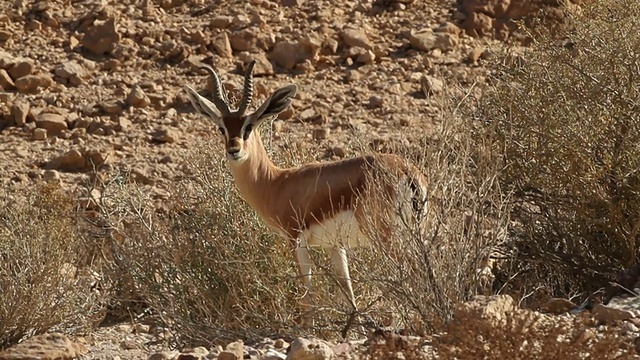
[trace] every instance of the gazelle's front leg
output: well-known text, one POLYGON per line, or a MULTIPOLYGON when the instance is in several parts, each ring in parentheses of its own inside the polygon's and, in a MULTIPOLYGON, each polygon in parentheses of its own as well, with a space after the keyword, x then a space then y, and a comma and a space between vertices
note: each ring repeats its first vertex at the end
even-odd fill
POLYGON ((343 293, 347 299, 348 303, 352 306, 352 310, 357 311, 357 307, 355 302, 355 298, 350 277, 347 255, 345 249, 340 247, 335 247, 330 249, 331 260, 338 282, 342 289, 343 293))
POLYGON ((303 317, 306 326, 313 326, 313 321, 314 317, 313 310, 311 272, 311 260, 305 239, 298 239, 295 244, 294 253, 298 269, 298 272, 303 284, 305 292, 303 298, 303 317))

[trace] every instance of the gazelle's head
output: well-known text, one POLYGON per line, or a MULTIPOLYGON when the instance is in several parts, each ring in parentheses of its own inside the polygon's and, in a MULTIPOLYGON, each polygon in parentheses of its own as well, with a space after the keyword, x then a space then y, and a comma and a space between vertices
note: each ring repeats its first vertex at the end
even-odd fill
POLYGON ((228 159, 232 161, 243 161, 247 159, 251 149, 253 132, 263 121, 284 111, 291 102, 291 98, 296 94, 297 88, 294 84, 285 86, 273 92, 269 98, 252 113, 246 114, 247 110, 251 103, 253 92, 253 68, 255 64, 255 60, 248 64, 245 74, 242 95, 236 110, 231 109, 226 93, 221 87, 221 83, 215 71, 210 66, 203 66, 213 80, 213 95, 211 101, 205 98, 188 85, 184 87, 192 104, 197 111, 214 122, 224 139, 228 159))

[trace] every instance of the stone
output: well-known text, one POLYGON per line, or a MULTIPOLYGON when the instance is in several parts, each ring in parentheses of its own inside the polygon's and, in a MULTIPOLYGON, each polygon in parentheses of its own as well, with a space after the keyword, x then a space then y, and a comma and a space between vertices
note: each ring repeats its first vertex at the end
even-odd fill
POLYGON ((304 4, 305 0, 281 0, 281 5, 287 7, 296 7, 301 6, 304 4))
POLYGON ((333 351, 327 342, 315 338, 309 339, 301 338, 297 338, 292 341, 286 360, 330 360, 333 356, 333 351))
POLYGON ((167 128, 162 128, 164 129, 159 129, 154 132, 152 136, 152 140, 156 142, 165 143, 171 143, 175 142, 178 138, 178 134, 175 130, 167 128))
POLYGON ((19 92, 24 93, 32 93, 38 91, 36 90, 45 89, 51 86, 54 82, 50 75, 46 74, 38 74, 36 75, 28 75, 21 77, 15 81, 15 86, 19 92))
POLYGON ((169 352, 165 351, 166 352, 158 352, 150 355, 147 360, 168 360, 175 359, 178 355, 179 354, 177 351, 173 351, 169 352))
POLYGON ((80 77, 81 78, 85 76, 85 70, 82 65, 74 61, 67 61, 55 67, 54 74, 64 79, 69 79, 74 76, 80 77))
POLYGON ((74 149, 67 152, 53 159, 46 164, 45 169, 53 169, 61 171, 79 171, 84 169, 86 165, 86 162, 84 157, 80 151, 74 149))
POLYGON ((34 140, 40 140, 38 141, 45 140, 47 137, 47 130, 42 128, 37 128, 33 130, 33 136, 32 136, 34 140))
POLYGON ((283 339, 281 338, 275 340, 273 345, 275 349, 281 349, 286 348, 290 345, 283 339))
POLYGON ((288 70, 293 69, 296 65, 304 62, 308 60, 312 60, 316 58, 321 48, 322 43, 318 40, 313 38, 306 38, 296 42, 284 41, 280 41, 275 44, 272 51, 269 54, 269 58, 273 60, 278 65, 283 67, 288 70))
POLYGON ((216 28, 226 28, 230 26, 233 22, 233 18, 230 16, 224 16, 220 15, 212 18, 210 22, 210 26, 216 28))
POLYGON ((454 316, 459 319, 481 319, 491 324, 496 327, 500 327, 506 323, 507 319, 517 308, 515 303, 512 297, 508 295, 496 295, 490 296, 478 295, 473 297, 468 301, 458 305, 454 312, 454 316))
POLYGON ((603 324, 611 324, 613 323, 631 319, 635 317, 635 314, 629 310, 610 307, 602 304, 595 304, 592 309, 592 316, 598 323, 603 324))
POLYGON ((278 351, 272 349, 268 349, 260 359, 263 360, 284 360, 286 359, 286 355, 278 351))
POLYGON ((248 28, 240 31, 234 32, 229 36, 229 41, 232 49, 236 51, 249 51, 253 50, 256 46, 258 36, 253 28, 248 28))
POLYGON ((539 306, 538 310, 543 313, 546 313, 558 315, 568 312, 576 308, 576 304, 569 300, 562 298, 552 298, 546 302, 540 306, 539 306))
POLYGON ((64 130, 68 130, 68 126, 65 117, 59 114, 51 113, 41 113, 35 116, 36 127, 46 129, 48 134, 52 136, 55 136, 59 134, 64 130))
POLYGON ((441 79, 428 75, 424 75, 420 81, 421 88, 426 97, 430 95, 441 93, 444 89, 444 83, 441 79))
POLYGON ((6 30, 0 30, 0 42, 5 42, 9 40, 12 37, 13 33, 13 32, 6 30))
POLYGON ((15 84, 13 80, 7 72, 6 70, 2 69, 0 69, 0 89, 9 90, 15 88, 15 84))
POLYGON ((120 34, 116 32, 115 19, 111 18, 101 24, 95 24, 87 29, 81 42, 84 49, 96 55, 102 55, 107 54, 114 50, 117 44, 120 40, 120 34))
POLYGON ((25 101, 16 101, 11 105, 10 110, 14 123, 18 126, 22 126, 26 124, 29 113, 30 107, 29 103, 25 101))
POLYGON ((229 38, 228 34, 226 32, 222 32, 222 33, 215 37, 212 42, 214 49, 218 55, 224 58, 233 58, 233 50, 229 38))
POLYGON ((340 37, 345 44, 350 47, 358 46, 367 50, 373 50, 374 47, 372 42, 369 39, 367 35, 364 30, 360 29, 347 28, 340 33, 340 37))
POLYGON ((454 35, 447 33, 435 33, 429 30, 409 34, 409 40, 410 44, 414 49, 422 51, 429 51, 434 49, 438 49, 442 51, 451 51, 458 43, 458 38, 454 35))
POLYGON ((15 64, 16 60, 16 58, 11 54, 5 51, 1 50, 0 51, 0 69, 7 69, 15 64))
POLYGON ((328 138, 330 133, 330 129, 328 128, 322 128, 318 129, 315 129, 312 134, 313 139, 316 140, 324 140, 328 138))
POLYGON ((0 352, 0 360, 23 360, 27 359, 50 360, 71 360, 79 357, 84 354, 84 349, 78 344, 73 343, 67 336, 59 333, 48 333, 34 336, 10 348, 4 350, 0 352))
POLYGON ((221 360, 225 360, 219 357, 224 353, 228 353, 227 358, 229 360, 233 360, 232 356, 231 355, 235 356, 235 360, 243 359, 244 357, 244 345, 243 341, 239 340, 239 341, 232 342, 228 344, 225 348, 225 350, 220 353, 218 359, 221 360))
POLYGON ((235 353, 231 351, 224 350, 218 354, 217 360, 240 360, 244 358, 240 356, 240 357, 235 353))
POLYGON ((140 86, 134 85, 127 97, 126 101, 130 106, 141 108, 149 106, 150 102, 149 97, 145 93, 140 86))
POLYGON ((28 75, 32 74, 34 70, 34 66, 33 61, 29 60, 21 60, 12 65, 8 70, 9 75, 15 80, 28 75))

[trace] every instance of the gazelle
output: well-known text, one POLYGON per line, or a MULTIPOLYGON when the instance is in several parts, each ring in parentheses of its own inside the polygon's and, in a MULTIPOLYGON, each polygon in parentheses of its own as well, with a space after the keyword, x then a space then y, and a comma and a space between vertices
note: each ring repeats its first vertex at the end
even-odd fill
MULTIPOLYGON (((229 167, 241 196, 259 215, 269 228, 289 241, 300 276, 306 288, 304 303, 308 311, 311 283, 311 262, 308 247, 317 246, 328 249, 338 282, 355 313, 357 308, 349 272, 346 248, 369 244, 373 236, 388 236, 390 223, 383 221, 371 221, 370 208, 380 212, 382 198, 394 200, 400 208, 391 212, 400 217, 408 211, 420 214, 426 205, 426 180, 416 167, 399 156, 384 154, 376 154, 329 162, 308 164, 293 168, 280 168, 273 164, 264 148, 258 128, 266 120, 279 114, 289 106, 297 90, 296 85, 290 84, 277 90, 253 112, 247 113, 253 94, 253 68, 256 61, 251 61, 246 69, 242 94, 237 109, 232 110, 217 73, 210 67, 203 66, 213 79, 213 95, 210 101, 189 86, 184 87, 196 111, 213 121, 224 140, 229 167), (393 176, 389 182, 388 173, 393 176), (385 184, 380 187, 380 179, 385 184)), ((307 322, 313 319, 307 310, 307 322)))

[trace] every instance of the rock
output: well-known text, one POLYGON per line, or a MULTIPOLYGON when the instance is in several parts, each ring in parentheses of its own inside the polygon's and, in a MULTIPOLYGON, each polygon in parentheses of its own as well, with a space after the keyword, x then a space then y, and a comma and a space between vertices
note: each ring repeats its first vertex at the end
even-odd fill
POLYGON ((282 41, 277 42, 268 57, 273 60, 276 64, 283 67, 288 70, 293 69, 296 65, 304 62, 308 60, 314 60, 318 55, 321 48, 322 42, 314 38, 308 37, 296 42, 282 41))
POLYGON ((68 61, 64 63, 57 66, 54 71, 55 75, 63 79, 67 80, 73 85, 77 86, 81 85, 83 81, 82 79, 86 76, 86 72, 82 65, 74 61, 68 61))
POLYGON ((204 360, 204 358, 203 356, 199 354, 189 353, 183 353, 179 355, 176 360, 204 360))
POLYGON ((24 93, 31 93, 35 92, 40 89, 45 89, 49 87, 53 84, 53 79, 47 74, 39 74, 37 75, 28 75, 21 77, 15 81, 15 86, 19 92, 24 93))
POLYGON ((224 58, 233 58, 233 52, 229 37, 227 33, 223 32, 214 38, 212 42, 212 46, 218 55, 224 58))
POLYGON ((12 37, 13 33, 13 32, 6 30, 0 30, 0 42, 5 42, 9 40, 12 37))
POLYGON ((415 33, 410 33, 409 38, 410 45, 416 50, 427 51, 434 49, 438 49, 442 51, 448 51, 454 48, 458 43, 458 38, 454 35, 447 33, 435 33, 430 30, 426 30, 415 33))
POLYGON ((21 126, 25 125, 27 121, 27 117, 29 114, 30 106, 28 102, 24 101, 16 101, 11 105, 10 110, 13 120, 17 126, 21 126))
POLYGON ((481 47, 475 47, 468 53, 467 57, 467 61, 472 64, 477 64, 477 63, 482 57, 484 53, 484 49, 481 47))
POLYGON ((34 66, 33 61, 29 60, 21 60, 12 65, 8 70, 9 75, 15 80, 28 75, 32 74, 34 70, 34 66))
POLYGON ((228 344, 223 352, 220 353, 218 359, 220 360, 224 360, 224 359, 220 357, 223 353, 229 354, 225 356, 227 356, 227 360, 239 360, 244 358, 244 345, 243 341, 236 341, 228 344))
MULTIPOLYGON (((60 173, 58 171, 54 170, 45 170, 42 177, 44 181, 49 182, 59 182, 61 179, 60 173)), ((65 272, 69 269, 64 269, 65 272)), ((61 272, 63 271, 61 268, 61 272)), ((68 264, 71 266, 73 265, 68 264)))
POLYGON ((240 358, 238 355, 231 351, 224 350, 218 354, 218 360, 240 360, 244 358, 240 356, 240 358))
POLYGON ((95 24, 87 29, 84 36, 81 41, 83 48, 96 55, 103 55, 109 53, 114 50, 117 44, 120 40, 120 35, 116 32, 115 18, 111 18, 101 24, 95 24))
POLYGON ((210 26, 214 28, 226 28, 230 26, 233 22, 233 18, 230 16, 216 16, 212 18, 210 22, 210 26))
POLYGON ((249 51, 253 50, 256 46, 258 36, 255 30, 251 28, 247 28, 233 33, 229 37, 229 41, 232 49, 238 51, 249 51))
POLYGON ((313 139, 316 140, 324 140, 328 138, 330 133, 330 129, 328 128, 322 128, 318 129, 315 129, 312 134, 313 139))
POLYGON ((133 340, 124 339, 120 344, 120 348, 125 350, 129 350, 142 349, 143 347, 141 344, 133 340))
POLYGON ((173 352, 161 352, 155 353, 150 355, 147 360, 168 360, 175 359, 178 355, 179 353, 175 351, 171 351, 173 352))
POLYGON ((46 129, 48 134, 52 136, 56 136, 60 134, 63 130, 68 130, 68 126, 65 117, 59 114, 51 113, 41 113, 36 116, 35 121, 38 128, 46 129))
POLYGON ((0 90, 4 89, 5 90, 10 90, 14 88, 15 86, 13 79, 10 77, 6 70, 2 69, 0 69, 0 90))
POLYGON ((33 139, 36 140, 45 140, 47 137, 47 130, 42 128, 37 128, 33 130, 33 139))
POLYGON ((454 310, 455 317, 459 319, 481 319, 488 322, 494 326, 499 327, 505 324, 508 318, 517 308, 515 303, 512 297, 508 295, 495 295, 491 296, 477 295, 472 298, 471 300, 461 304, 454 310))
POLYGON ((596 304, 592 310, 592 316, 598 323, 603 324, 610 324, 621 321, 631 319, 635 317, 635 315, 632 311, 628 310, 610 307, 600 304, 596 304))
POLYGON ((150 104, 150 100, 148 96, 144 92, 140 86, 134 85, 127 97, 126 101, 130 106, 141 108, 146 107, 150 104))
POLYGON ((281 5, 287 7, 294 7, 301 6, 304 4, 305 0, 281 0, 281 5))
POLYGON ((546 313, 558 315, 568 312, 575 308, 576 308, 576 304, 566 299, 562 298, 552 298, 539 307, 539 312, 546 313))
POLYGON ((364 30, 360 29, 347 28, 340 33, 340 36, 343 42, 348 46, 352 47, 357 46, 363 48, 367 50, 373 50, 374 47, 372 42, 369 39, 367 35, 364 30))
POLYGON ((165 129, 159 129, 154 132, 152 136, 152 140, 156 142, 165 143, 171 143, 175 142, 178 138, 178 134, 175 130, 167 128, 163 128, 165 129))
POLYGON ((286 355, 282 353, 272 349, 268 349, 260 359, 263 360, 284 360, 286 359, 286 355))
POLYGON ((291 344, 286 360, 330 360, 333 356, 333 352, 328 344, 321 340, 313 338, 314 339, 296 338, 291 344))
POLYGON ((5 51, 0 50, 0 69, 7 69, 15 64, 16 60, 16 58, 11 54, 5 51))
POLYGON ((286 348, 290 345, 283 339, 281 338, 275 340, 273 345, 275 349, 281 349, 286 348))
POLYGON ((64 154, 53 159, 46 164, 45 169, 53 169, 63 171, 80 171, 84 169, 86 165, 85 159, 81 152, 77 150, 71 150, 64 154))
POLYGON ((37 335, 27 339, 19 344, 0 352, 0 360, 22 360, 26 359, 49 360, 70 360, 79 357, 84 354, 84 349, 79 345, 74 343, 65 335, 58 333, 48 333, 46 334, 37 335))
POLYGON ((444 82, 439 79, 429 75, 424 75, 420 81, 421 88, 424 95, 428 97, 429 95, 441 93, 444 89, 444 82))

